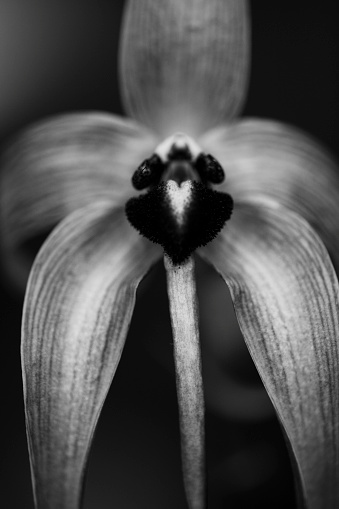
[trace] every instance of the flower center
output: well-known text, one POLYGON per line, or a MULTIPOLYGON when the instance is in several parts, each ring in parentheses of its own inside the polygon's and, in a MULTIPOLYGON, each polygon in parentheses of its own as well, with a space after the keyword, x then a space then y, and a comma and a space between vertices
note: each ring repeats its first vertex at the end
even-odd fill
POLYGON ((215 238, 231 215, 233 207, 233 201, 230 195, 213 190, 210 185, 223 183, 225 175, 221 166, 213 156, 203 153, 194 140, 184 134, 178 133, 163 141, 156 149, 153 155, 141 163, 132 177, 132 184, 138 190, 147 190, 144 194, 131 198, 126 204, 126 215, 133 227, 148 239, 161 245, 174 264, 183 263, 197 247, 203 246, 215 238))

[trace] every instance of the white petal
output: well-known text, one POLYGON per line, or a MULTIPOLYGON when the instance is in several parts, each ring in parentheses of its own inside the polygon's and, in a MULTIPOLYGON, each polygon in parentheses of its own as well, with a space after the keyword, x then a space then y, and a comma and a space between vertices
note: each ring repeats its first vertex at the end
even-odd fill
POLYGON ((249 34, 247 0, 145 0, 129 0, 125 15, 121 45, 121 89, 127 112, 134 118, 165 136, 176 131, 184 131, 194 136, 236 115, 240 109, 247 89, 247 84, 249 61, 249 34))
POLYGON ((132 191, 130 180, 133 172, 143 159, 152 153, 156 144, 153 136, 132 122, 112 115, 97 113, 85 113, 60 116, 40 123, 24 132, 11 147, 5 156, 2 169, 0 221, 2 242, 9 270, 16 275, 22 269, 24 281, 33 259, 22 248, 24 243, 37 236, 49 233, 54 226, 71 212, 96 200, 105 199, 109 200, 115 205, 122 205, 132 191))
POLYGON ((290 442, 301 475, 302 485, 309 509, 336 509, 339 505, 339 353, 338 343, 339 331, 338 308, 339 294, 338 283, 335 273, 323 244, 308 223, 283 207, 267 202, 258 203, 238 206, 229 225, 210 246, 201 251, 222 275, 229 287, 240 326, 249 350, 290 442))
POLYGON ((339 206, 339 164, 330 154, 313 139, 295 128, 277 122, 254 119, 247 119, 212 131, 204 136, 201 143, 205 150, 210 151, 223 165, 226 175, 225 185, 218 187, 230 193, 234 199, 235 203, 258 196, 268 196, 304 217, 313 226, 328 248, 337 268, 339 268, 339 241, 338 228, 339 206))
POLYGON ((38 509, 79 508, 84 479, 84 472, 94 431, 100 412, 120 358, 134 307, 136 289, 141 279, 159 256, 158 249, 140 237, 128 224, 123 214, 111 209, 111 204, 99 203, 84 208, 72 214, 56 228, 44 245, 33 266, 25 299, 22 333, 22 358, 27 431, 36 505, 38 509))

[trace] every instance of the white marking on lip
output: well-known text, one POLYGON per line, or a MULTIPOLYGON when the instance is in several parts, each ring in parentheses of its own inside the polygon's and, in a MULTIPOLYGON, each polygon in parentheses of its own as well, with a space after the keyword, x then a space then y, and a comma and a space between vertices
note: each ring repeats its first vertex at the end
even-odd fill
POLYGON ((184 224, 186 211, 192 200, 192 193, 193 189, 192 185, 192 181, 188 180, 181 183, 179 186, 178 183, 170 179, 166 184, 166 196, 173 215, 177 222, 180 227, 184 224))

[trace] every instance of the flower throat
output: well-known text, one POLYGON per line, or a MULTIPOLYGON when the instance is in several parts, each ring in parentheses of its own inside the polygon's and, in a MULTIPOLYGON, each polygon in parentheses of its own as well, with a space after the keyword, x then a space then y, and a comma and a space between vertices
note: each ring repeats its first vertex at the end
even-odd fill
POLYGON ((126 204, 125 210, 128 220, 137 231, 151 241, 161 245, 174 264, 181 264, 190 256, 195 249, 208 243, 215 238, 231 215, 233 207, 233 201, 230 195, 210 189, 212 184, 219 184, 224 181, 225 175, 221 166, 215 158, 208 154, 204 154, 193 140, 187 136, 180 133, 169 138, 159 145, 151 157, 143 161, 134 173, 132 179, 132 184, 137 191, 146 190, 146 193, 130 199, 126 204))

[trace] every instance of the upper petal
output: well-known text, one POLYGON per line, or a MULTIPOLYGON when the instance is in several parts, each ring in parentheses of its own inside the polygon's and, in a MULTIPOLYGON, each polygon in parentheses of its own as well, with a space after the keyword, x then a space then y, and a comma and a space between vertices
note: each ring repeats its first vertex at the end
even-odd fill
POLYGON ((164 135, 177 131, 185 131, 192 135, 196 135, 236 115, 242 105, 247 87, 249 64, 249 34, 247 0, 129 0, 125 14, 121 45, 121 88, 126 110, 131 116, 164 135))
POLYGON ((83 487, 84 471, 95 427, 104 401, 119 361, 134 307, 136 289, 141 279, 160 254, 156 247, 143 239, 130 227, 121 211, 112 210, 110 203, 95 203, 72 214, 56 228, 43 246, 33 265, 25 299, 22 332, 22 361, 27 430, 36 504, 39 509, 78 508, 83 487))
POLYGON ((123 204, 132 189, 130 182, 133 171, 145 157, 152 153, 156 144, 154 136, 133 122, 111 115, 99 113, 83 113, 65 115, 41 122, 24 132, 5 154, 1 176, 0 217, 1 236, 8 269, 17 277, 23 271, 22 280, 26 279, 32 260, 24 257, 22 247, 23 243, 36 236, 47 233, 61 220, 71 212, 96 200, 107 199, 114 204, 123 204))
POLYGON ((325 248, 313 229, 301 217, 272 202, 258 200, 257 204, 239 205, 235 210, 233 219, 215 241, 201 252, 216 268, 228 284, 240 326, 251 355, 281 421, 292 447, 302 479, 302 485, 309 509, 335 509, 339 504, 339 353, 338 344, 339 330, 338 309, 339 293, 338 282, 325 248))
POLYGON ((327 246, 338 268, 339 268, 339 241, 338 228, 339 206, 339 163, 322 147, 313 139, 295 128, 272 121, 253 119, 245 119, 209 132, 200 140, 204 149, 211 152, 223 165, 226 175, 224 189, 232 195, 235 203, 258 196, 269 196, 291 210, 295 211, 310 222, 327 246))

